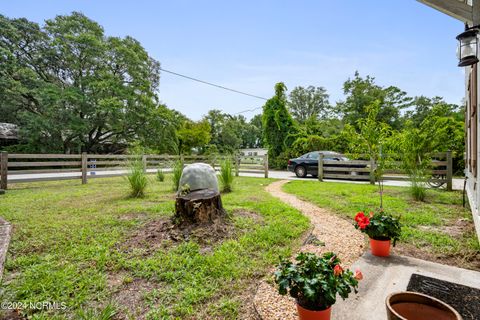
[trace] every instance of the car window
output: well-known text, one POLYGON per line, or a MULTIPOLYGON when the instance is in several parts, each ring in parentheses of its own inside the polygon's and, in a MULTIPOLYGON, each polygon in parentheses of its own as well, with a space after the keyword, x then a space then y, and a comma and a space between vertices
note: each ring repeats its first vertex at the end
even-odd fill
POLYGON ((318 160, 319 156, 319 153, 315 152, 313 152, 308 155, 310 155, 309 158, 311 159, 318 160))

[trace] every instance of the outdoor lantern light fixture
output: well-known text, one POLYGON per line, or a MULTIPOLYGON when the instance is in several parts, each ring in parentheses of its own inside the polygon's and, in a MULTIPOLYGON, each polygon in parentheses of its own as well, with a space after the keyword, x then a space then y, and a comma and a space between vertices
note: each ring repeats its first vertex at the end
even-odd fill
POLYGON ((460 67, 470 66, 479 62, 478 55, 478 48, 477 43, 478 45, 477 37, 478 31, 478 25, 470 28, 467 27, 465 31, 458 35, 456 38, 459 42, 458 51, 459 64, 457 65, 460 67))

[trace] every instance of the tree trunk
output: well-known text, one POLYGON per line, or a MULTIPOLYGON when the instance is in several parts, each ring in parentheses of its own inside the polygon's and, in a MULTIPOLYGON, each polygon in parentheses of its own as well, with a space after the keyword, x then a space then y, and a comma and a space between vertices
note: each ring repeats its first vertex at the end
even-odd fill
POLYGON ((191 192, 186 195, 179 195, 176 199, 176 210, 175 219, 181 222, 185 222, 193 224, 196 223, 210 223, 219 217, 223 217, 226 213, 223 208, 220 193, 210 189, 204 189, 191 192))

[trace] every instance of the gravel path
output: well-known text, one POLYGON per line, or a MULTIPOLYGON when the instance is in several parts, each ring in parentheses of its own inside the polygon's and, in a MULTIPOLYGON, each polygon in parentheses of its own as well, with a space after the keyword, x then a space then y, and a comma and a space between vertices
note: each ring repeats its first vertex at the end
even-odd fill
MULTIPOLYGON (((290 181, 282 180, 270 184, 265 188, 269 193, 302 212, 309 218, 313 227, 312 234, 300 250, 306 252, 312 252, 318 254, 330 251, 337 253, 341 260, 343 265, 348 267, 350 265, 361 256, 366 245, 365 238, 359 231, 355 229, 351 221, 344 220, 337 215, 325 209, 316 206, 308 202, 299 199, 295 196, 282 191, 282 186, 290 181)), ((259 286, 254 301, 255 307, 261 318, 265 320, 290 320, 294 320, 298 318, 294 299, 286 296, 280 296, 273 285, 273 280, 270 278, 262 281, 259 286)))

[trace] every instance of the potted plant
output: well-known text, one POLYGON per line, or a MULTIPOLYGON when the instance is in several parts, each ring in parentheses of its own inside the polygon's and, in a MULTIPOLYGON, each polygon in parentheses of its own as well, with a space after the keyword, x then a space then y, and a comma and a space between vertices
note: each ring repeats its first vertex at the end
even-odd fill
POLYGON ((355 228, 368 235, 370 239, 370 244, 372 255, 385 257, 390 255, 390 245, 393 239, 393 245, 394 247, 401 234, 401 225, 398 218, 381 210, 377 214, 372 212, 367 216, 362 212, 358 212, 355 217, 355 228))
POLYGON ((320 257, 312 253, 300 253, 296 258, 296 263, 283 259, 275 272, 275 282, 278 286, 278 290, 281 295, 286 295, 288 292, 297 302, 297 308, 300 320, 306 320, 310 319, 321 320, 326 320, 330 319, 331 307, 336 301, 337 292, 344 299, 348 297, 352 290, 357 294, 358 282, 363 278, 362 274, 358 269, 355 273, 342 267, 338 258, 334 253, 330 252, 320 257))

